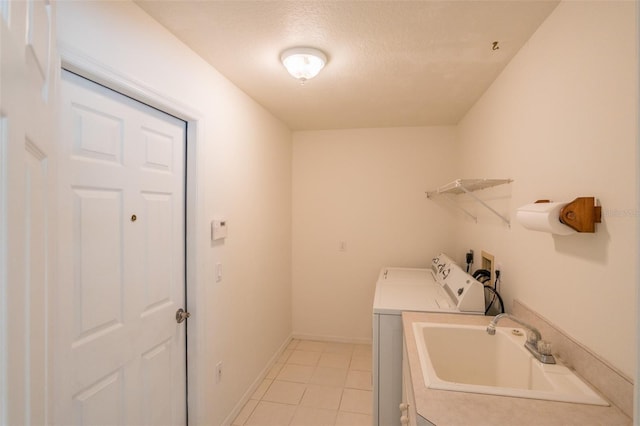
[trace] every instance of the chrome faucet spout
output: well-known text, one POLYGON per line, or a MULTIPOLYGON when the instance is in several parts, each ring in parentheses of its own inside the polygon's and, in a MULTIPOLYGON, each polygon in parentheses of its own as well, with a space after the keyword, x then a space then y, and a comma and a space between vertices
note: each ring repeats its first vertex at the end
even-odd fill
POLYGON ((538 329, 531 325, 527 323, 508 313, 503 313, 496 316, 487 327, 487 332, 491 335, 495 335, 495 328, 500 320, 504 318, 507 318, 517 323, 531 331, 533 334, 533 336, 528 337, 528 341, 535 343, 541 339, 541 334, 538 329))
POLYGON ((542 340, 541 334, 537 328, 527 323, 508 313, 503 313, 494 317, 494 318, 487 327, 486 330, 489 335, 495 335, 498 322, 503 318, 507 318, 519 324, 531 332, 527 334, 527 339, 525 346, 529 352, 533 354, 540 362, 548 364, 555 364, 555 360, 551 352, 550 344, 542 340))

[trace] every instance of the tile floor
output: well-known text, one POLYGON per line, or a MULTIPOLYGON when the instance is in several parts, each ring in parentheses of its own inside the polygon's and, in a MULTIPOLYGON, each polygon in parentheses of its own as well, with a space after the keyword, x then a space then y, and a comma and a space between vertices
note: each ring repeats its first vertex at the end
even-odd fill
POLYGON ((371 345, 325 342, 293 339, 272 369, 233 422, 234 426, 369 426, 372 422, 372 360, 371 345))

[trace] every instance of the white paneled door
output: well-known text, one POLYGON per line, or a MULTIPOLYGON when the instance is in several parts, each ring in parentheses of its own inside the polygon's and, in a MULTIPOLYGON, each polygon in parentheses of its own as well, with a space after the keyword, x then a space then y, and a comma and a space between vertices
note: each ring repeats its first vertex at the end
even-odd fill
POLYGON ((41 425, 50 423, 50 340, 51 295, 55 292, 55 232, 56 210, 55 206, 56 134, 55 114, 57 105, 55 2, 48 0, 11 1, 0 0, 0 425, 41 425))
POLYGON ((181 425, 186 423, 186 322, 177 323, 176 312, 185 306, 185 173, 186 123, 180 120, 64 70, 61 79, 62 124, 59 163, 60 167, 59 256, 60 289, 57 302, 60 308, 57 373, 57 422, 84 425, 181 425))

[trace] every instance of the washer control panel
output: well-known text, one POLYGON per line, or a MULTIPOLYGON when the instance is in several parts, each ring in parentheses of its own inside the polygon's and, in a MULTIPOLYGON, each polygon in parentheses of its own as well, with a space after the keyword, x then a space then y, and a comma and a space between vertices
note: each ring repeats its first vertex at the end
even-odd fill
POLYGON ((461 312, 484 312, 485 306, 483 284, 476 280, 466 272, 449 257, 445 254, 441 253, 432 260, 432 269, 437 281, 449 295, 461 312))

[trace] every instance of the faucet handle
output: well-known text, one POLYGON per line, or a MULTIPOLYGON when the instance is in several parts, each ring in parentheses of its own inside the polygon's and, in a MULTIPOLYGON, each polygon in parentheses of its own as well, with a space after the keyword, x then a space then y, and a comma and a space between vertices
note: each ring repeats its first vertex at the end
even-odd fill
POLYGON ((537 343, 537 349, 540 354, 546 356, 551 355, 552 347, 551 343, 547 341, 543 340, 539 340, 537 343))
POLYGON ((527 344, 528 343, 529 343, 533 345, 533 347, 537 347, 537 345, 539 341, 536 335, 532 330, 528 329, 526 329, 527 344))

